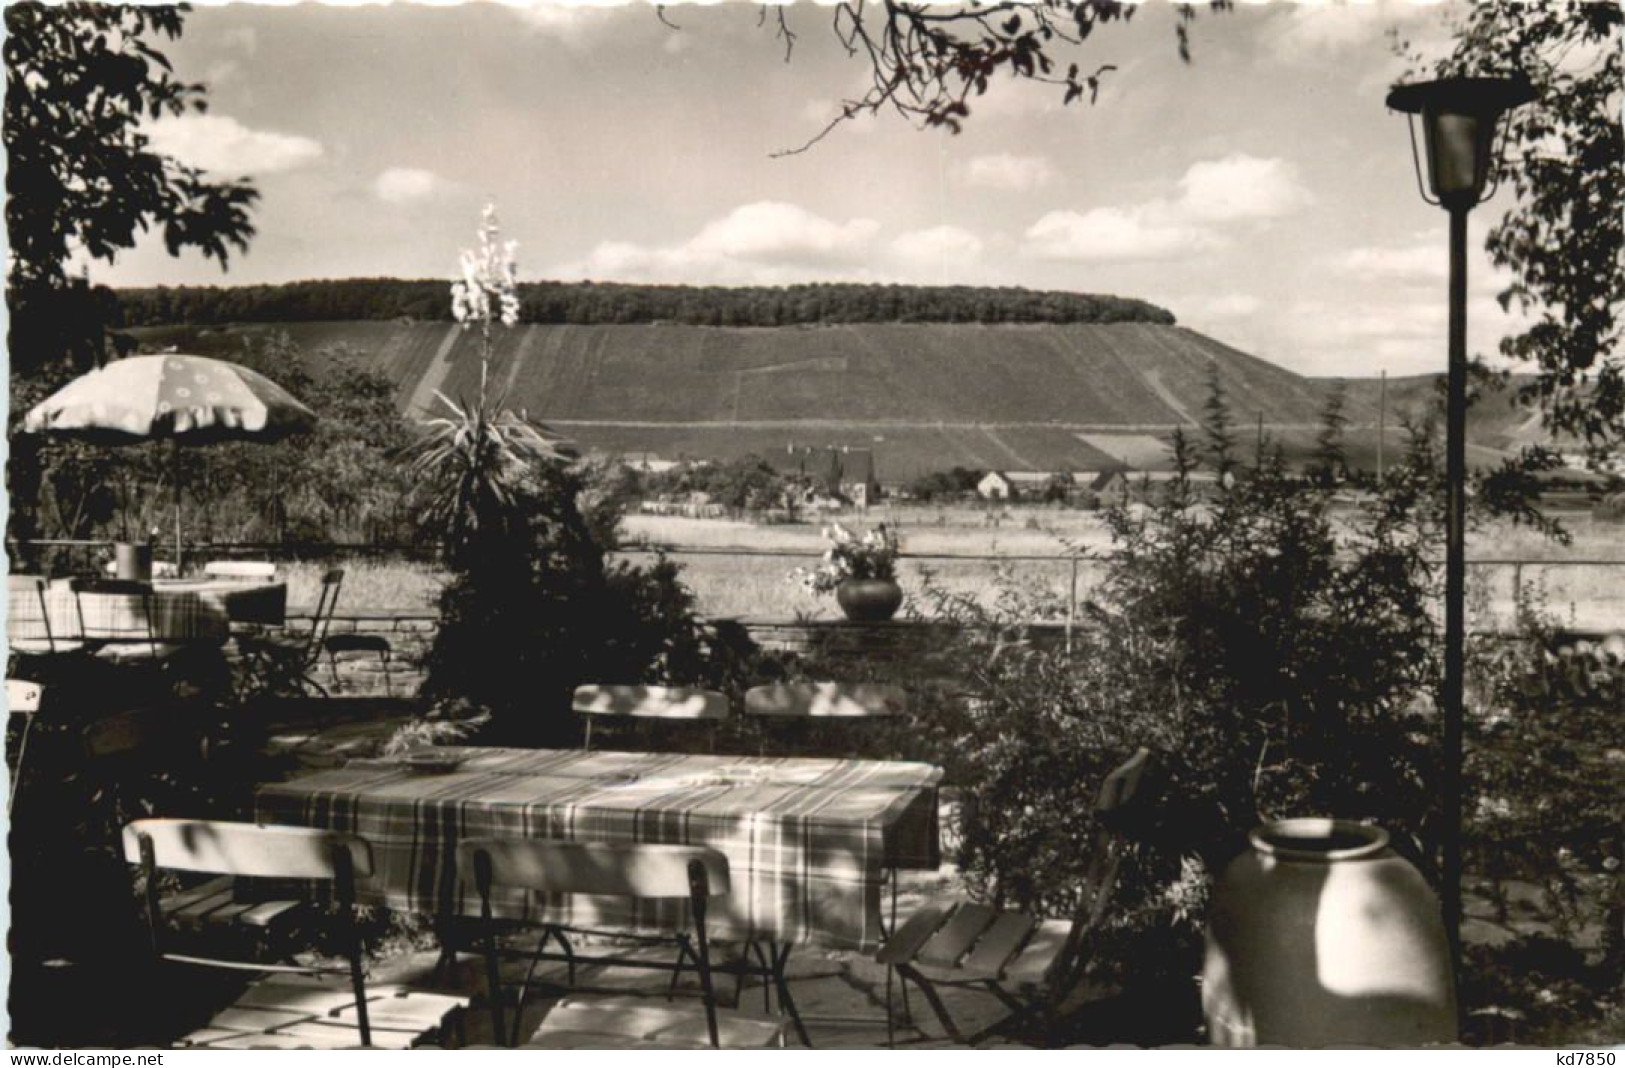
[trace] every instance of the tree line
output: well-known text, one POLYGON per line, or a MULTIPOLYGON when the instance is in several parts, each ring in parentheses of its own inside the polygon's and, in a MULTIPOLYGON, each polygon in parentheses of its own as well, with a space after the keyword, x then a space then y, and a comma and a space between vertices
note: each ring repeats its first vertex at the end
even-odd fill
MULTIPOLYGON (((533 323, 611 325, 673 322, 687 325, 771 327, 839 323, 910 322, 983 323, 1099 323, 1136 322, 1172 325, 1176 320, 1170 311, 1141 300, 1110 295, 967 286, 917 286, 829 283, 766 287, 710 287, 543 281, 520 285, 520 320, 533 323)), ((275 285, 154 287, 118 290, 117 296, 125 326, 273 322, 412 319, 443 322, 452 319, 449 292, 444 281, 379 278, 305 281, 275 285)))

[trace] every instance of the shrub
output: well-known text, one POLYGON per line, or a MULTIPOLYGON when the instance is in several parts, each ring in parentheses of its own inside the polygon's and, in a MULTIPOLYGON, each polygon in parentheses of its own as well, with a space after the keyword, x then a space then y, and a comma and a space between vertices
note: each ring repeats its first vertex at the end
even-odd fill
POLYGON ((970 809, 958 858, 974 890, 988 899, 1060 916, 1071 911, 1091 851, 1093 794, 1108 769, 1139 744, 1159 752, 1166 776, 1159 820, 1144 833, 1125 874, 1119 929, 1137 933, 1134 970, 1144 970, 1148 931, 1168 967, 1191 970, 1207 874, 1229 859, 1248 829, 1265 819, 1326 813, 1381 822, 1414 860, 1425 858, 1424 833, 1430 826, 1431 724, 1415 701, 1438 677, 1432 619, 1433 467, 1425 438, 1374 492, 1357 520, 1334 527, 1329 483, 1293 477, 1277 450, 1262 445, 1250 461, 1237 458, 1221 394, 1214 395, 1201 451, 1175 436, 1175 476, 1143 507, 1120 501, 1102 510, 1114 543, 1103 584, 1064 645, 1042 647, 1027 640, 1024 623, 1043 616, 1043 605, 1008 580, 992 609, 930 587, 922 597, 932 614, 964 623, 975 698, 960 714, 958 745, 970 809), (1199 460, 1227 474, 1204 501, 1191 477, 1199 460))

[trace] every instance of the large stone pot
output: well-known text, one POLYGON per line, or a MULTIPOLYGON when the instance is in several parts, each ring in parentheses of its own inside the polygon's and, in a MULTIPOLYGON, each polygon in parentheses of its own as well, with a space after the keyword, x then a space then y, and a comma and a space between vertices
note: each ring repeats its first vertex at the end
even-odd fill
POLYGON ((1457 1013, 1450 955, 1437 900, 1418 871, 1389 848, 1389 835, 1379 828, 1331 819, 1294 819, 1265 824, 1250 833, 1251 850, 1230 864, 1216 885, 1207 936, 1202 998, 1210 1043, 1226 1047, 1416 1046, 1457 1041, 1457 1013))
POLYGON ((882 622, 890 620, 901 606, 903 595, 900 587, 895 581, 886 579, 845 579, 836 588, 837 600, 848 620, 859 622, 882 622))

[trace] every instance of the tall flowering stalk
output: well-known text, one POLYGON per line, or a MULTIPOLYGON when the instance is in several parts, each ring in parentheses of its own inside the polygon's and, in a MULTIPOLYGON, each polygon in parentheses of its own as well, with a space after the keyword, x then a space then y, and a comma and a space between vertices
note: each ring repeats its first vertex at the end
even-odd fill
POLYGON ((413 450, 413 471, 429 489, 430 520, 444 531, 446 557, 453 566, 465 561, 477 534, 514 523, 521 488, 537 464, 560 456, 546 436, 522 414, 504 408, 505 395, 493 401, 489 395, 489 371, 497 331, 517 324, 520 306, 517 291, 517 242, 503 240, 493 204, 483 210, 476 249, 464 251, 460 258, 460 278, 452 284, 452 312, 464 330, 479 330, 480 388, 474 400, 459 404, 437 390, 434 395, 451 413, 425 420, 426 434, 413 450))
POLYGON ((474 250, 464 250, 460 257, 462 279, 452 284, 452 313, 465 330, 476 327, 480 330, 481 400, 485 397, 495 326, 510 327, 517 325, 520 307, 517 292, 517 241, 503 241, 494 204, 487 204, 483 210, 481 224, 478 231, 479 247, 474 250))

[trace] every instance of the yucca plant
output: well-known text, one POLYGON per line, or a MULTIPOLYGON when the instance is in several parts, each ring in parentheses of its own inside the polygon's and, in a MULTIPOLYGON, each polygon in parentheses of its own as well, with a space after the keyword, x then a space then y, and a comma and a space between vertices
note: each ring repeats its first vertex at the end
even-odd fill
POLYGON ((479 247, 461 254, 462 277, 452 285, 452 311, 465 330, 479 329, 479 392, 473 400, 459 403, 436 390, 435 396, 448 412, 426 421, 426 434, 411 448, 412 471, 423 487, 428 504, 426 519, 443 534, 443 552, 448 563, 456 566, 484 534, 502 534, 517 520, 521 493, 539 465, 557 460, 561 453, 540 427, 523 414, 505 407, 506 394, 493 401, 487 389, 495 329, 514 326, 518 319, 516 242, 502 240, 494 206, 486 205, 478 233, 479 247))

